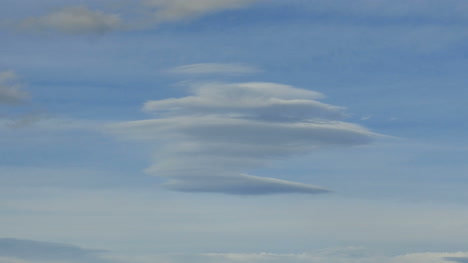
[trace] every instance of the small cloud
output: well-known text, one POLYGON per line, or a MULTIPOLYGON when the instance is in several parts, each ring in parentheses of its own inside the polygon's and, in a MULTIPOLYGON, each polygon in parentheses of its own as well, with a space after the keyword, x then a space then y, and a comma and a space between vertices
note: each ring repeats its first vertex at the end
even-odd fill
POLYGON ((359 119, 363 121, 370 120, 372 117, 372 115, 365 115, 367 116, 363 116, 359 119))
POLYGON ((84 6, 76 6, 74 7, 67 7, 55 12, 39 17, 33 17, 25 20, 18 26, 22 29, 41 31, 53 31, 68 34, 100 34, 119 29, 121 25, 121 21, 119 16, 115 14, 108 14, 98 11, 91 10, 84 6))
POLYGON ((19 104, 24 102, 31 97, 25 90, 24 92, 22 85, 19 83, 17 75, 12 71, 4 71, 0 73, 0 104, 11 104, 9 105, 19 104))

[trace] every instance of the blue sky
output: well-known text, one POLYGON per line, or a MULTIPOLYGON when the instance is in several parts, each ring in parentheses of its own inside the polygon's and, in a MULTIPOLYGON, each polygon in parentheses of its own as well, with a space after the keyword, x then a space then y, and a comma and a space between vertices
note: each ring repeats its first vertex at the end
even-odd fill
POLYGON ((468 262, 466 191, 467 122, 466 85, 468 4, 461 0, 438 1, 432 0, 283 1, 279 0, 181 0, 17 1, 3 0, 0 12, 0 183, 0 263, 82 262, 210 262, 223 263, 246 262, 349 262, 420 263, 468 262))

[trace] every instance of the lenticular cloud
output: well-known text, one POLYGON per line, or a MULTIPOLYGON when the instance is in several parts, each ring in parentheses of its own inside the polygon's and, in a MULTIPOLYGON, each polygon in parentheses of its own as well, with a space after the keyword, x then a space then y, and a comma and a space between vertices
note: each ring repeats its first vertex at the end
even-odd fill
POLYGON ((191 192, 217 192, 231 194, 249 195, 283 193, 308 193, 312 194, 329 192, 323 188, 307 184, 251 175, 247 172, 261 167, 273 160, 306 153, 326 146, 350 146, 366 144, 371 141, 375 134, 360 126, 342 121, 345 116, 344 108, 319 102, 323 95, 317 92, 274 83, 250 82, 246 83, 207 83, 191 87, 191 96, 151 101, 144 103, 143 110, 154 115, 153 119, 125 122, 112 125, 112 131, 128 138, 161 142, 164 146, 159 148, 153 165, 146 170, 150 174, 167 178, 166 187, 173 190, 191 192))

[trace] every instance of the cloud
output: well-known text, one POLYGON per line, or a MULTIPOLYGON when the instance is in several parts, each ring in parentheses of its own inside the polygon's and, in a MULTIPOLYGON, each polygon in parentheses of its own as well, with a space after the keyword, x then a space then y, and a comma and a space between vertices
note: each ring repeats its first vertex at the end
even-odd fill
POLYGON ((293 1, 307 10, 320 14, 334 15, 344 17, 357 16, 371 18, 388 18, 402 19, 406 18, 419 19, 435 19, 439 19, 443 18, 445 23, 452 21, 451 19, 457 19, 461 21, 466 21, 466 15, 468 8, 465 2, 457 0, 445 0, 443 5, 439 0, 409 0, 379 1, 371 0, 341 1, 312 0, 307 2, 301 1, 293 1))
POLYGON ((191 86, 192 95, 181 98, 174 98, 145 102, 143 110, 156 116, 152 119, 124 122, 108 126, 109 131, 124 137, 158 143, 155 163, 146 170, 150 174, 167 178, 167 187, 173 190, 192 192, 216 192, 230 194, 242 194, 307 193, 311 194, 328 192, 323 188, 306 184, 249 175, 249 171, 264 167, 274 160, 307 153, 322 147, 342 147, 368 144, 377 135, 360 126, 342 121, 345 115, 344 108, 316 101, 324 96, 317 92, 275 83, 255 82, 245 83, 208 83, 191 86))
POLYGON ((200 176, 195 180, 188 180, 185 178, 177 179, 173 180, 166 184, 168 188, 180 191, 193 192, 221 192, 229 194, 248 195, 256 195, 282 193, 306 193, 313 194, 330 192, 328 190, 315 186, 304 184, 269 178, 265 178, 243 174, 232 176, 208 176, 204 178, 200 176))
POLYGON ((386 262, 384 258, 371 255, 365 249, 357 247, 347 247, 349 248, 326 249, 309 253, 291 253, 287 254, 269 253, 264 252, 260 253, 207 253, 199 255, 199 257, 203 258, 210 262, 230 263, 241 262, 249 263, 258 262, 274 263, 289 262, 294 263, 298 262, 309 263, 313 262, 316 263, 339 263, 344 262, 349 263, 358 262, 362 263, 369 262, 386 262))
POLYGON ((26 261, 14 258, 4 257, 0 257, 0 263, 26 263, 29 261, 26 261))
POLYGON ((0 124, 4 124, 8 127, 13 128, 24 128, 43 120, 48 117, 44 113, 38 112, 34 112, 26 114, 25 114, 18 116, 6 118, 7 119, 2 121, 0 117, 0 124))
POLYGON ((104 252, 101 250, 97 250, 85 249, 75 246, 57 243, 9 238, 0 238, 0 262, 41 262, 48 261, 71 262, 83 263, 106 262, 111 262, 100 257, 98 254, 104 252))
POLYGON ((168 99, 156 101, 149 101, 144 104, 143 110, 149 112, 165 113, 176 116, 221 114, 228 115, 238 115, 245 119, 280 120, 288 120, 292 121, 311 118, 316 119, 338 119, 344 117, 343 108, 322 103, 315 100, 324 96, 317 92, 295 88, 291 86, 273 83, 248 82, 250 83, 208 83, 194 87, 192 90, 195 94, 184 98, 168 99))
POLYGON ((91 10, 84 6, 75 6, 73 7, 67 7, 52 13, 39 17, 33 17, 25 20, 20 24, 20 28, 28 30, 47 31, 51 31, 69 34, 100 34, 121 28, 121 20, 119 16, 115 14, 108 14, 98 11, 91 10))
MULTIPOLYGON (((240 9, 258 2, 265 2, 276 8, 284 8, 283 3, 264 0, 145 0, 133 1, 125 0, 116 5, 108 5, 115 10, 115 6, 121 6, 121 13, 109 13, 97 10, 92 10, 85 6, 70 6, 42 16, 28 18, 19 23, 13 22, 2 22, 4 27, 16 24, 18 28, 35 31, 53 31, 68 34, 100 34, 111 31, 120 30, 143 30, 164 23, 173 23, 193 19, 222 11, 240 9)), ((389 1, 356 0, 351 3, 347 1, 335 1, 313 0, 308 2, 300 1, 288 1, 286 5, 289 11, 292 7, 306 12, 308 18, 323 19, 327 21, 341 21, 347 24, 355 22, 361 23, 367 20, 369 25, 382 25, 375 21, 401 23, 415 22, 432 23, 437 22, 441 23, 466 22, 466 14, 468 10, 466 4, 457 0, 447 0, 450 4, 440 5, 440 1, 433 0, 417 1, 407 1, 403 0, 389 1)))
MULTIPOLYGON (((29 105, 24 105, 31 97, 29 93, 25 91, 23 86, 19 80, 19 78, 15 72, 10 70, 11 71, 6 71, 0 72, 0 105, 12 106, 16 106, 20 105, 25 106, 29 105)), ((21 113, 15 112, 16 113, 9 112, 7 107, 5 112, 0 112, 0 128, 4 127, 15 128, 20 128, 25 127, 40 120, 44 117, 44 114, 38 111, 28 112, 24 112, 24 106, 21 113)))
POLYGON ((127 7, 120 14, 114 13, 107 13, 97 10, 92 10, 85 6, 69 6, 48 14, 41 16, 28 18, 16 24, 19 29, 32 31, 47 32, 57 32, 67 34, 102 34, 110 31, 121 30, 139 30, 163 23, 172 22, 178 22, 182 20, 196 18, 211 13, 220 12, 225 10, 242 8, 261 0, 143 0, 141 1, 125 1, 128 3, 122 5, 127 7))
POLYGON ((447 261, 461 263, 468 263, 468 257, 445 257, 444 259, 447 261))
POLYGON ((0 73, 0 104, 8 104, 13 105, 22 103, 27 100, 31 96, 25 90, 24 92, 22 85, 18 82, 18 78, 16 74, 12 71, 4 71, 0 73))
POLYGON ((231 63, 200 63, 198 64, 194 64, 177 67, 173 68, 168 71, 169 73, 180 74, 196 75, 201 74, 224 74, 235 75, 250 74, 259 72, 260 70, 254 67, 248 65, 237 63, 239 64, 231 63))
POLYGON ((173 22, 196 17, 212 13, 230 9, 238 9, 260 0, 145 0, 143 2, 146 7, 154 9, 154 18, 155 22, 173 22))
POLYGON ((467 255, 463 252, 451 253, 415 253, 397 256, 390 256, 380 255, 371 252, 366 249, 357 247, 347 247, 349 248, 326 249, 319 251, 304 253, 270 253, 266 252, 254 253, 214 253, 192 254, 183 254, 151 257, 138 261, 143 262, 153 262, 158 260, 169 263, 189 262, 196 263, 200 262, 207 263, 257 263, 261 262, 268 263, 280 263, 284 262, 297 263, 373 263, 377 262, 382 263, 436 263, 459 262, 467 262, 465 261, 447 261, 446 255, 467 255))
POLYGON ((459 262, 467 262, 462 260, 468 256, 467 252, 442 253, 431 252, 427 252, 425 253, 412 253, 395 257, 391 263, 436 263, 459 262))

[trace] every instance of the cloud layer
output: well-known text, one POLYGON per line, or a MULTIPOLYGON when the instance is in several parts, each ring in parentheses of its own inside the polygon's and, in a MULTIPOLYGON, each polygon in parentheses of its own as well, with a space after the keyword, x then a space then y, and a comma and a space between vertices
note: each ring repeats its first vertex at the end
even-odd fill
POLYGON ((143 110, 157 116, 152 119, 120 123, 109 127, 113 132, 129 138, 151 141, 160 143, 153 165, 145 171, 151 174, 168 178, 166 186, 174 190, 192 192, 217 192, 231 194, 314 193, 323 193, 329 191, 320 187, 299 183, 250 175, 247 172, 264 167, 274 160, 307 153, 322 147, 363 145, 370 143, 375 134, 360 126, 342 121, 346 115, 343 108, 317 101, 324 96, 318 92, 275 83, 255 82, 245 83, 205 83, 191 86, 191 96, 145 102, 143 110))

